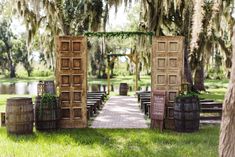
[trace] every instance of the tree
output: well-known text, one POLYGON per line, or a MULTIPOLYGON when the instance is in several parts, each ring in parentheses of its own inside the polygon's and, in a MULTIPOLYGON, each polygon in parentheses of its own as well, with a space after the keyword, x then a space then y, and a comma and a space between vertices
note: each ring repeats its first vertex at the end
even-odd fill
MULTIPOLYGON (((235 107, 235 91, 234 93, 235 87, 235 64, 232 64, 232 67, 231 76, 227 92, 224 100, 223 107, 223 112, 220 130, 220 136, 219 149, 219 153, 220 157, 230 157, 234 156, 235 152, 235 142, 234 138, 235 132, 235 107)), ((235 27, 234 25, 233 34, 234 32, 233 37, 233 56, 232 60, 235 61, 235 27)))
MULTIPOLYGON (((226 0, 213 0, 215 1, 207 0, 155 0, 139 0, 141 4, 140 18, 139 22, 140 30, 147 31, 151 31, 155 32, 155 35, 178 35, 185 36, 185 63, 185 77, 195 90, 204 90, 204 75, 205 71, 204 66, 213 55, 213 53, 210 47, 215 47, 215 45, 219 45, 219 49, 226 54, 226 64, 227 68, 231 67, 231 41, 231 26, 234 22, 230 15, 232 1, 226 0), (225 27, 221 27, 222 23, 225 27)), ((24 17, 28 30, 28 41, 30 42, 32 38, 41 27, 45 30, 43 34, 41 34, 44 51, 51 59, 53 64, 55 58, 54 49, 55 35, 61 34, 68 35, 75 35, 82 34, 83 31, 92 30, 96 31, 102 28, 105 32, 105 25, 108 18, 108 11, 111 6, 115 6, 118 10, 118 6, 123 3, 127 6, 132 4, 132 0, 77 0, 73 1, 65 0, 45 0, 41 1, 21 0, 16 0, 17 8, 19 14, 24 17)), ((140 54, 142 55, 144 64, 150 63, 149 52, 140 54)), ((140 40, 143 44, 146 40, 140 40)))
POLYGON ((5 19, 4 19, 0 21, 0 58, 1 62, 0 64, 4 73, 6 74, 5 69, 7 69, 10 73, 10 78, 12 78, 16 77, 16 65, 21 62, 27 71, 29 77, 33 69, 33 68, 28 60, 29 56, 26 45, 26 41, 22 39, 18 38, 17 40, 16 36, 13 33, 10 27, 10 20, 8 21, 5 19))
POLYGON ((0 56, 4 56, 6 53, 5 58, 7 61, 8 68, 10 72, 10 78, 12 78, 16 77, 16 74, 15 69, 16 65, 13 60, 12 51, 13 43, 12 45, 12 40, 14 37, 14 36, 10 28, 10 23, 3 19, 3 21, 0 21, 0 41, 1 51, 2 55, 0 56))
POLYGON ((22 39, 15 39, 17 40, 13 40, 12 44, 13 42, 12 52, 14 52, 13 59, 15 62, 16 63, 22 63, 23 66, 27 72, 28 76, 31 76, 31 74, 33 70, 32 64, 30 60, 29 59, 29 55, 26 44, 26 41, 22 39))
POLYGON ((232 1, 226 1, 214 0, 216 1, 200 0, 197 1, 193 0, 182 0, 178 1, 172 0, 168 1, 156 0, 142 0, 142 16, 144 27, 150 31, 154 31, 158 35, 181 35, 185 37, 185 75, 188 82, 192 85, 192 89, 199 90, 204 90, 204 66, 213 55, 211 47, 214 47, 214 45, 219 45, 221 52, 224 52, 226 55, 226 65, 227 67, 231 66, 231 45, 228 43, 231 43, 231 27, 235 21, 230 17, 232 1), (194 78, 193 74, 195 73, 194 78))
POLYGON ((28 45, 31 45, 35 36, 40 33, 40 39, 41 47, 43 47, 43 52, 50 62, 53 70, 55 66, 55 37, 58 35, 83 35, 84 31, 93 30, 95 31, 99 29, 101 25, 101 21, 103 10, 103 1, 101 0, 66 0, 45 0, 41 1, 23 0, 15 0, 18 15, 24 19, 28 32, 28 45))

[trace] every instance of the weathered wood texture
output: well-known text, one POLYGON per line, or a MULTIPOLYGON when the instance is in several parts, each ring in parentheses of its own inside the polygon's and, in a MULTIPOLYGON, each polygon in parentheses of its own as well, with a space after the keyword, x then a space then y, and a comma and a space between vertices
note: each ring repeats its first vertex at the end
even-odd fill
POLYGON ((165 124, 165 128, 170 129, 174 129, 173 107, 175 98, 179 93, 181 89, 182 77, 184 73, 184 52, 183 54, 184 46, 184 37, 179 36, 175 37, 166 36, 164 37, 154 37, 153 39, 152 56, 152 71, 151 73, 152 91, 161 90, 166 92, 166 113, 164 122, 165 124))
POLYGON ((234 65, 235 57, 235 25, 233 28, 233 36, 232 40, 233 48, 233 54, 232 61, 233 61, 231 74, 230 81, 224 101, 223 106, 222 120, 220 130, 219 150, 219 156, 222 157, 233 157, 235 154, 235 109, 235 63, 234 65))
POLYGON ((5 126, 6 122, 5 121, 5 112, 2 112, 0 113, 1 117, 1 127, 5 126))
POLYGON ((29 134, 33 133, 33 128, 34 114, 33 109, 32 98, 22 97, 14 97, 16 98, 11 98, 7 99, 6 112, 6 125, 7 131, 8 133, 19 134, 29 134))
POLYGON ((165 109, 166 93, 161 91, 153 91, 152 94, 151 105, 152 103, 151 108, 151 128, 158 128, 162 131, 163 130, 164 122, 165 109))
POLYGON ((61 117, 59 124, 59 128, 82 128, 87 127, 87 113, 86 109, 87 87, 87 45, 86 38, 81 36, 79 37, 62 36, 57 38, 57 68, 56 75, 57 87, 59 87, 60 95, 61 117))

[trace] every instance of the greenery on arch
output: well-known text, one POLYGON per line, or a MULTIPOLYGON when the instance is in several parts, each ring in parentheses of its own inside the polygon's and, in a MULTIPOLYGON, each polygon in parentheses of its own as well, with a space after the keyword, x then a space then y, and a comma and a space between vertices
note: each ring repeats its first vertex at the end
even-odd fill
POLYGON ((90 37, 94 37, 94 36, 99 38, 104 37, 105 37, 109 38, 114 37, 129 38, 135 36, 147 36, 151 37, 155 34, 153 32, 149 32, 137 31, 126 32, 124 31, 120 31, 118 32, 85 32, 84 35, 90 37))

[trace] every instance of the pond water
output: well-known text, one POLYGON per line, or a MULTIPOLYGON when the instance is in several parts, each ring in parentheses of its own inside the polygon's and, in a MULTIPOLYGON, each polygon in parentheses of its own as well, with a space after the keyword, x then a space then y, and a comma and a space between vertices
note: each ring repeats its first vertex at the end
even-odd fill
MULTIPOLYGON (((22 95, 24 94, 37 95, 37 86, 38 82, 37 81, 35 82, 26 82, 8 83, 0 83, 0 94, 17 94, 22 95)), ((93 84, 89 84, 88 86, 88 90, 91 91, 107 91, 108 89, 107 85, 93 84)), ((119 85, 117 84, 113 85, 111 85, 111 91, 118 93, 119 91, 119 85)), ((146 86, 143 86, 139 88, 139 90, 144 91, 148 91, 151 89, 150 85, 146 86)), ((129 91, 133 91, 134 89, 134 87, 133 86, 129 86, 129 91)))
POLYGON ((24 94, 37 95, 37 86, 38 82, 18 82, 16 83, 0 83, 0 94, 17 94, 22 95, 24 94))

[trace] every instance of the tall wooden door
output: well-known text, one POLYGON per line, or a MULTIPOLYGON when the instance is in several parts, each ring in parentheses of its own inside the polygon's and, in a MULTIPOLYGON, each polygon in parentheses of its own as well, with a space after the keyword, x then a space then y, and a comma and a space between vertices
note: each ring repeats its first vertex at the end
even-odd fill
MULTIPOLYGON (((155 37, 153 38, 152 61, 152 71, 151 76, 152 92, 156 91, 156 90, 160 91, 164 91, 166 94, 166 104, 164 124, 165 124, 165 128, 173 129, 174 127, 173 110, 174 100, 177 95, 178 95, 181 88, 182 81, 182 77, 184 73, 184 37, 178 37, 180 36, 174 37, 167 36, 163 37, 155 37)), ((153 99, 153 94, 152 97, 153 99)))
POLYGON ((56 77, 57 85, 59 88, 60 97, 61 115, 61 119, 59 123, 60 128, 82 128, 87 127, 87 113, 86 109, 87 87, 87 45, 85 37, 78 37, 62 36, 57 38, 57 64, 56 77))

